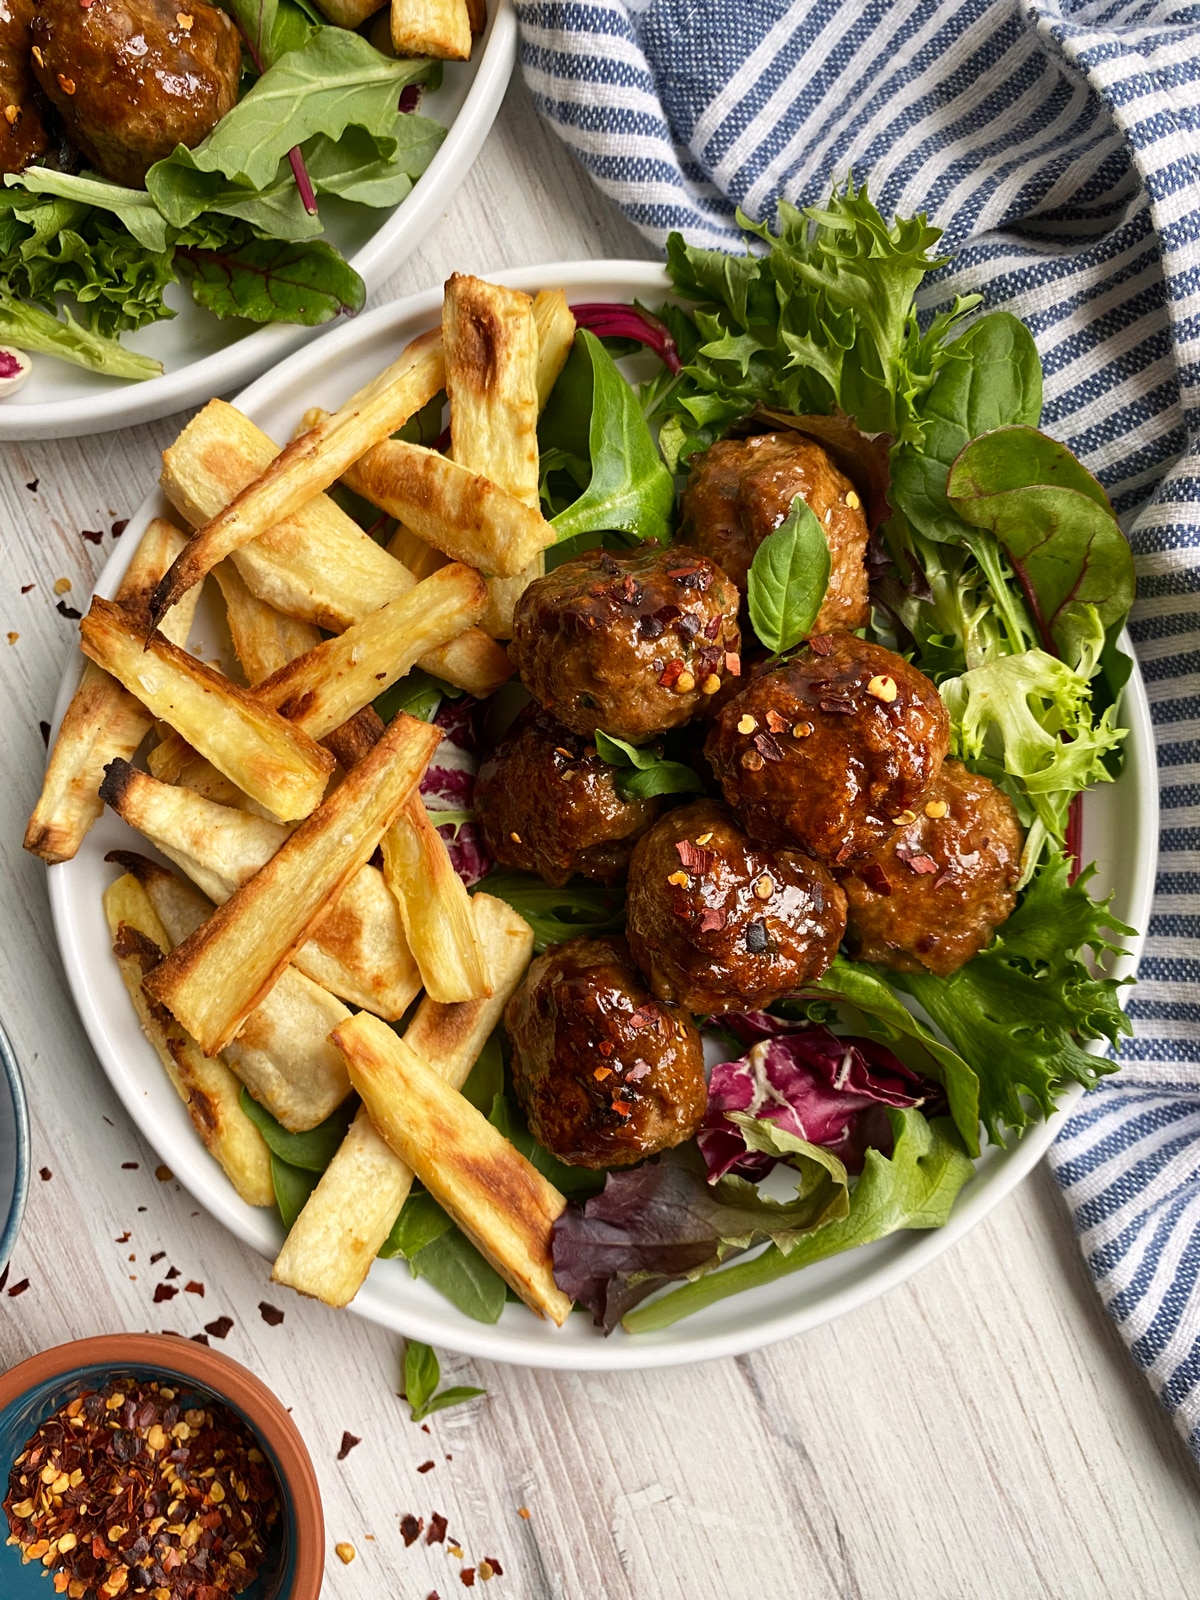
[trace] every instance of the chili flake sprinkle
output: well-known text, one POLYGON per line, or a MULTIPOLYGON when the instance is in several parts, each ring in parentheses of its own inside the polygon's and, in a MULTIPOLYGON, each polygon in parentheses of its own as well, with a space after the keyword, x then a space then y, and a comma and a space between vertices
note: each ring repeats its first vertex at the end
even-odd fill
POLYGON ((265 1557, 268 1534, 280 1515, 279 1484, 247 1427, 220 1403, 188 1406, 175 1389, 153 1382, 145 1386, 111 1383, 102 1389, 85 1391, 43 1422, 13 1463, 4 1507, 10 1528, 9 1544, 18 1546, 26 1563, 37 1560, 53 1574, 54 1592, 75 1600, 112 1600, 124 1594, 153 1594, 156 1600, 215 1600, 244 1592, 255 1580, 265 1557))

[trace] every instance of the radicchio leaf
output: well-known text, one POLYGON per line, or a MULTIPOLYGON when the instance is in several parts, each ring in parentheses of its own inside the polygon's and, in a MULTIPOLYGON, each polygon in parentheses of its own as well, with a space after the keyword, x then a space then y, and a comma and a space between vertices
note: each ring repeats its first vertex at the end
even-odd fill
POLYGON ((495 865, 483 841, 482 831, 474 818, 474 792, 480 740, 479 719, 482 703, 468 695, 442 701, 433 723, 443 730, 443 738, 421 782, 420 791, 425 806, 436 824, 438 811, 447 812, 447 822, 437 828, 447 847, 452 865, 467 887, 475 886, 495 865))
MULTIPOLYGON (((760 1038, 742 1059, 718 1063, 712 1070, 705 1123, 696 1138, 712 1183, 730 1174, 758 1180, 775 1165, 778 1156, 748 1147, 747 1139, 730 1114, 742 1114, 772 1123, 795 1138, 836 1153, 851 1173, 861 1171, 866 1148, 890 1149, 890 1127, 880 1107, 941 1109, 942 1090, 910 1070, 886 1046, 871 1038, 838 1036, 822 1025, 760 1038)), ((734 1019, 734 1030, 752 1031, 760 1013, 734 1019)))

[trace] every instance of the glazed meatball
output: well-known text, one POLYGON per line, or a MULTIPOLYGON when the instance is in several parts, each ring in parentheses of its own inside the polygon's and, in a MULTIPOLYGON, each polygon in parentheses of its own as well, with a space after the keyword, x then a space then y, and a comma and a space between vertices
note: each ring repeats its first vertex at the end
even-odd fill
POLYGON ((534 704, 526 708, 503 741, 480 768, 475 787, 475 808, 490 854, 502 865, 534 873, 558 887, 577 873, 609 885, 624 877, 635 844, 663 807, 659 799, 623 799, 616 787, 615 769, 598 756, 595 747, 534 704))
POLYGON ((849 939, 857 957, 908 972, 926 970, 944 976, 956 971, 989 943, 995 930, 1014 911, 1023 835, 1010 799, 985 777, 973 774, 956 761, 947 761, 918 813, 907 812, 902 827, 881 847, 850 870, 840 879, 849 901, 849 939))
POLYGON ((739 588, 745 590, 748 570, 760 542, 787 519, 794 496, 801 495, 824 527, 831 554, 831 572, 826 596, 813 628, 819 632, 863 627, 869 619, 868 578, 864 557, 869 532, 859 495, 820 443, 802 434, 790 431, 719 441, 694 462, 682 500, 681 539, 720 565, 739 588))
POLYGON ((513 1048, 512 1070, 515 1087, 535 1137, 563 1163, 587 1167, 627 1166, 693 1137, 707 1108, 702 1042, 692 1020, 655 999, 647 989, 622 938, 597 939, 578 938, 552 948, 533 962, 504 1017, 513 1048))
POLYGON ((618 558, 600 550, 568 562, 530 585, 517 603, 510 656, 529 692, 569 728, 591 740, 597 728, 636 744, 687 722, 709 703, 728 677, 740 673, 737 589, 712 561, 680 546, 664 549, 651 545, 618 558))
POLYGON ((655 994, 697 1013, 760 1009, 824 973, 837 950, 846 922, 846 898, 823 866, 792 850, 769 851, 751 842, 719 802, 704 800, 671 811, 641 839, 631 862, 627 908, 629 945, 655 994))
POLYGON ((44 104, 33 75, 30 51, 30 25, 33 14, 32 0, 0 0, 0 109, 4 113, 0 125, 0 174, 19 172, 49 149, 52 143, 43 116, 44 104))
POLYGON ((78 0, 43 0, 32 25, 34 71, 43 91, 62 116, 71 137, 103 175, 125 186, 142 186, 148 168, 182 144, 194 148, 236 102, 242 53, 234 24, 225 12, 199 0, 96 0, 85 6, 78 0))
POLYGON ((728 800, 749 835, 764 842, 795 847, 830 865, 841 865, 872 852, 896 830, 896 818, 907 809, 919 809, 940 769, 948 746, 949 718, 932 681, 898 655, 847 633, 812 636, 805 650, 782 667, 751 679, 716 717, 704 750, 728 800))

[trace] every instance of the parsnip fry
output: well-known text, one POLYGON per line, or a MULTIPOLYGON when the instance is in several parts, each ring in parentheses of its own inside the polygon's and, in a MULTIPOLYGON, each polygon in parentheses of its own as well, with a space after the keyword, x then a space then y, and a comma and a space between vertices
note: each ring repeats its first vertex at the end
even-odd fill
POLYGON ((439 730, 400 713, 388 728, 382 740, 318 809, 295 831, 268 863, 150 976, 151 993, 166 1006, 210 1054, 220 1050, 262 1000, 354 876, 366 863, 414 790, 440 737, 439 730))
MULTIPOLYGON (((342 1055, 329 1041, 329 1033, 352 1014, 337 999, 292 966, 284 971, 263 1004, 251 1013, 238 1038, 227 1045, 222 1058, 250 1092, 287 1130, 299 1132, 314 1128, 337 1108, 351 1091, 342 1055)), ((136 877, 162 923, 173 949, 193 932, 213 913, 213 903, 185 880, 137 852, 112 851, 105 857, 136 877)))
MULTIPOLYGON (((294 515, 280 520, 231 557, 253 594, 285 613, 332 632, 340 632, 381 605, 408 592, 416 580, 410 571, 366 534, 325 494, 309 499, 294 515)), ((275 444, 244 415, 221 400, 206 405, 165 452, 161 483, 170 501, 192 527, 206 522, 265 471, 279 453, 275 444)), ((511 672, 505 652, 478 629, 470 629, 461 638, 421 658, 417 665, 479 697, 487 696, 507 680, 511 672)))
POLYGON ((533 299, 533 313, 538 335, 537 384, 539 412, 544 410, 554 386, 570 353, 576 330, 576 323, 563 290, 541 290, 533 299))
MULTIPOLYGON (((320 643, 322 635, 315 626, 286 615, 260 599, 251 592, 232 561, 218 563, 212 571, 225 602, 227 620, 234 650, 248 684, 253 687, 320 643)), ((176 607, 168 615, 168 620, 180 608, 176 607)))
POLYGON ((350 1076, 377 1130, 530 1308, 561 1326, 571 1309, 571 1300, 554 1284, 551 1245, 553 1224, 567 1204, 564 1198, 488 1120, 388 1028, 365 1012, 335 1030, 333 1038, 345 1057, 350 1076))
MULTIPOLYGON (((410 1192, 414 1173, 375 1132, 366 1111, 362 1111, 290 1232, 272 1272, 272 1279, 335 1306, 347 1305, 356 1294, 410 1192)), ((504 902, 479 893, 471 902, 493 989, 490 998, 447 1006, 424 998, 404 1037, 409 1046, 454 1088, 461 1088, 528 966, 533 946, 532 932, 522 918, 504 902)))
POLYGON ((421 57, 465 61, 470 58, 472 34, 470 11, 466 0, 391 0, 391 41, 398 57, 421 57))
POLYGON ((492 991, 466 888, 451 863, 446 847, 419 796, 410 801, 383 840, 384 878, 397 900, 412 954, 417 963, 426 992, 433 1000, 447 1003, 485 998, 492 991))
POLYGON ((313 496, 329 488, 366 449, 387 438, 444 387, 444 362, 440 332, 431 332, 414 339, 397 360, 319 425, 291 442, 261 475, 196 532, 157 589, 150 610, 154 623, 221 560, 252 541, 282 518, 292 516, 313 496))
POLYGON ((270 1206, 274 1199, 269 1152, 261 1135, 240 1106, 240 1083, 221 1059, 206 1060, 193 1039, 145 993, 144 980, 162 961, 170 941, 137 878, 127 874, 106 889, 104 904, 117 961, 142 1027, 188 1112, 200 1138, 224 1169, 241 1198, 252 1206, 270 1206))
POLYGON ((418 580, 425 578, 446 564, 449 558, 424 541, 402 524, 398 524, 386 548, 389 554, 406 566, 418 580))
POLYGON ((410 670, 418 658, 434 646, 447 643, 477 619, 486 605, 486 590, 480 575, 468 566, 452 564, 439 570, 400 599, 392 600, 340 635, 323 643, 286 666, 257 688, 257 697, 318 740, 352 716, 410 670))
MULTIPOLYGON (((101 790, 105 802, 181 868, 212 902, 223 904, 262 869, 289 838, 289 831, 279 824, 205 799, 187 788, 168 786, 122 762, 111 763, 101 790)), ((422 985, 417 967, 408 947, 398 908, 379 871, 368 864, 355 874, 337 899, 316 924, 312 936, 294 953, 293 962, 305 975, 347 1001, 392 1020, 402 1015, 422 985)))
POLYGON ((256 700, 254 696, 157 634, 147 644, 117 604, 95 597, 81 624, 81 643, 86 654, 120 681, 153 715, 165 721, 237 785, 285 822, 307 816, 320 801, 334 765, 333 757, 302 731, 256 700))
MULTIPOLYGON (((164 728, 165 737, 147 752, 146 763, 150 772, 164 783, 184 786, 219 804, 253 810, 256 804, 235 784, 221 773, 172 730, 164 728)), ((257 808, 256 814, 265 814, 262 808, 257 808)))

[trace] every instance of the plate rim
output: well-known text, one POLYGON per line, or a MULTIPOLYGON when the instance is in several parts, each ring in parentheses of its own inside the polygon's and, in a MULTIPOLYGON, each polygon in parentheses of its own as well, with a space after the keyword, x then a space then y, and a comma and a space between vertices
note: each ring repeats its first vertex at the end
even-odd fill
MULTIPOLYGON (((392 1306, 373 1272, 348 1309, 368 1320, 407 1336, 474 1357, 533 1367, 573 1371, 646 1370, 746 1353, 824 1324, 895 1288, 948 1249, 1000 1204, 1037 1164, 1084 1091, 1077 1084, 1064 1093, 1054 1117, 1030 1127, 962 1197, 943 1228, 897 1235, 892 1255, 852 1283, 834 1287, 816 1303, 769 1313, 760 1323, 693 1335, 680 1342, 670 1327, 659 1334, 560 1343, 510 1328, 498 1339, 493 1325, 473 1323, 449 1307, 452 1325, 444 1326, 440 1303, 427 1312, 419 1305, 392 1306)), ((161 1131, 145 1111, 135 1087, 105 1060, 105 1029, 83 979, 84 963, 71 959, 74 943, 69 923, 66 872, 71 862, 49 867, 47 877, 56 939, 73 998, 100 1065, 139 1130, 172 1165, 184 1186, 214 1219, 266 1259, 271 1258, 241 1223, 243 1207, 230 1187, 222 1200, 197 1191, 160 1143, 161 1131)), ((1113 969, 1119 977, 1135 972, 1145 942, 1157 860, 1158 784, 1149 704, 1140 668, 1127 633, 1122 638, 1135 666, 1126 690, 1131 754, 1143 796, 1131 823, 1136 836, 1133 857, 1139 868, 1127 913, 1138 932, 1127 957, 1113 969)), ((341 345, 366 343, 435 313, 443 292, 438 286, 380 306, 316 343, 305 345, 241 391, 233 402, 251 415, 287 388, 293 375, 315 360, 336 362, 341 345)), ((497 282, 519 289, 536 289, 550 282, 568 289, 611 281, 614 293, 667 290, 670 282, 662 265, 648 261, 592 261, 543 264, 491 274, 497 282)), ((96 582, 96 592, 109 592, 131 558, 135 540, 115 550, 96 582)), ((55 734, 83 664, 77 653, 65 670, 54 712, 55 734)), ((156 486, 132 516, 129 531, 135 535, 151 516, 164 513, 165 500, 156 486)), ((212 1159, 201 1149, 206 1174, 212 1159)))
MULTIPOLYGON (((344 319, 338 318, 310 329, 297 324, 268 324, 251 330, 236 341, 172 371, 140 383, 131 381, 67 401, 0 403, 0 442, 33 442, 99 434, 161 418, 248 383, 298 350, 340 329, 344 319)), ((481 41, 478 65, 461 107, 432 161, 408 194, 350 259, 371 294, 387 273, 396 270, 417 249, 472 168, 498 114, 517 60, 517 23, 513 0, 497 0, 481 41)))
POLYGON ((21 1227, 28 1196, 31 1167, 31 1133, 27 1098, 16 1053, 6 1029, 0 1024, 0 1066, 13 1109, 14 1127, 15 1168, 10 1210, 0 1231, 0 1273, 6 1268, 14 1251, 21 1227))

